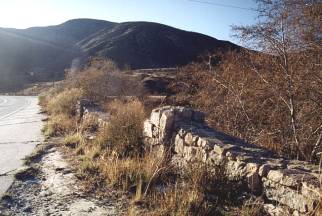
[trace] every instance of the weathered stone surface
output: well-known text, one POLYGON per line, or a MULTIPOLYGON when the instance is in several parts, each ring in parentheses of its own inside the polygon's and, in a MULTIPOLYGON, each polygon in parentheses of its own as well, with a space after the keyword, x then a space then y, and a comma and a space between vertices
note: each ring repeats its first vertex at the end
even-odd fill
POLYGON ((312 199, 301 194, 299 190, 293 189, 289 187, 281 185, 275 182, 270 181, 265 178, 263 178, 263 184, 264 192, 266 196, 269 200, 272 200, 282 204, 289 207, 291 209, 299 211, 301 213, 306 213, 312 211, 314 206, 314 202, 312 199))
POLYGON ((107 125, 110 120, 111 117, 109 113, 104 112, 99 106, 91 101, 87 100, 80 100, 77 105, 77 113, 80 121, 87 121, 85 120, 93 121, 97 121, 98 127, 103 127, 107 125))
POLYGON ((214 146, 214 150, 217 154, 222 155, 226 155, 227 151, 229 151, 239 149, 237 146, 230 144, 215 144, 214 146))
POLYGON ((311 182, 303 181, 302 183, 301 192, 304 196, 309 197, 310 197, 315 200, 319 200, 320 199, 322 200, 321 196, 322 192, 322 189, 320 183, 316 182, 311 182))
POLYGON ((175 138, 175 142, 174 149, 177 154, 179 154, 183 155, 184 153, 184 141, 178 133, 175 138))
POLYGON ((264 165, 260 166, 259 171, 259 175, 262 177, 266 177, 268 173, 272 168, 271 165, 267 164, 262 164, 264 165))
POLYGON ((285 216, 292 215, 292 213, 288 210, 282 206, 278 206, 271 204, 264 204, 264 209, 272 216, 285 216))
POLYGON ((246 177, 247 182, 248 186, 248 187, 253 194, 260 194, 261 190, 262 190, 261 179, 259 175, 258 174, 257 170, 252 170, 254 171, 249 172, 246 177))
POLYGON ((217 131, 210 128, 204 123, 204 114, 189 108, 166 106, 152 111, 150 121, 145 123, 144 128, 144 134, 150 139, 147 139, 151 146, 157 144, 158 148, 158 152, 164 152, 171 148, 173 153, 172 160, 176 164, 185 165, 193 161, 201 161, 211 166, 225 164, 226 172, 232 179, 239 180, 245 184, 253 194, 259 194, 263 193, 269 203, 265 204, 267 211, 272 215, 303 215, 309 213, 317 204, 321 197, 320 185, 318 180, 321 174, 316 166, 296 161, 291 161, 275 157, 269 152, 217 131))
POLYGON ((154 125, 152 124, 150 120, 146 120, 145 122, 144 120, 144 124, 143 135, 147 137, 151 137, 152 139, 153 135, 153 129, 154 125))
POLYGON ((209 145, 208 140, 202 137, 199 137, 197 144, 198 147, 205 147, 205 146, 209 145))
POLYGON ((175 116, 173 112, 171 110, 167 110, 163 112, 160 118, 159 135, 160 142, 163 143, 168 144, 171 138, 174 121, 175 116))
POLYGON ((272 170, 268 172, 267 178, 272 181, 276 182, 282 185, 290 187, 294 187, 298 188, 301 187, 302 183, 305 182, 314 182, 318 180, 312 175, 303 171, 292 169, 284 169, 282 170, 272 170))
POLYGON ((159 127, 160 120, 161 114, 159 109, 156 109, 152 111, 151 114, 150 118, 150 122, 156 126, 159 127))
POLYGON ((196 146, 197 144, 197 142, 199 138, 198 136, 193 134, 190 132, 189 132, 185 135, 184 142, 185 140, 185 144, 193 146, 196 146))

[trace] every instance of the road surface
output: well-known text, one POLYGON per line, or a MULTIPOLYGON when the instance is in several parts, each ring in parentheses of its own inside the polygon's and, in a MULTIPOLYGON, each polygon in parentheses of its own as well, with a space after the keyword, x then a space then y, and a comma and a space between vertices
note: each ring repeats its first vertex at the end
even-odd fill
POLYGON ((37 97, 13 96, 0 96, 0 198, 10 186, 13 181, 13 172, 23 165, 22 159, 27 155, 31 153, 36 145, 42 141, 41 131, 42 125, 40 110, 37 97))

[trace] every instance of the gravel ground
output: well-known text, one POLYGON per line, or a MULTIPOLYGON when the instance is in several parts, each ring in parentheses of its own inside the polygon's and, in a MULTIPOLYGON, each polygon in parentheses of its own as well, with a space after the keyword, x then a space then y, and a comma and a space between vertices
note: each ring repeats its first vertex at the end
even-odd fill
POLYGON ((57 147, 53 146, 45 150, 39 162, 34 162, 28 167, 16 175, 16 179, 10 188, 0 202, 0 215, 12 215, 19 216, 32 215, 47 216, 45 215, 62 216, 72 215, 79 216, 90 216, 113 215, 124 215, 125 211, 124 209, 125 203, 121 199, 117 199, 113 197, 101 199, 84 193, 78 185, 77 178, 73 169, 64 158, 62 153, 57 147))

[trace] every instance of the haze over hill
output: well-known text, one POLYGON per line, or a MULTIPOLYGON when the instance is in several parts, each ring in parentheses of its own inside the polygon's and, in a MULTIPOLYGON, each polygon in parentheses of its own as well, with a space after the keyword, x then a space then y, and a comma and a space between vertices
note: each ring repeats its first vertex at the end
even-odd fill
POLYGON ((64 70, 84 63, 91 56, 98 56, 112 59, 121 67, 127 66, 133 69, 149 68, 172 67, 179 66, 187 64, 206 52, 218 49, 238 49, 238 46, 226 41, 221 41, 211 37, 202 34, 180 30, 172 27, 156 23, 142 22, 137 22, 115 23, 101 20, 85 19, 75 19, 56 26, 40 27, 34 27, 26 29, 20 29, 0 28, 0 90, 7 90, 21 87, 23 83, 61 79, 64 74, 64 70))

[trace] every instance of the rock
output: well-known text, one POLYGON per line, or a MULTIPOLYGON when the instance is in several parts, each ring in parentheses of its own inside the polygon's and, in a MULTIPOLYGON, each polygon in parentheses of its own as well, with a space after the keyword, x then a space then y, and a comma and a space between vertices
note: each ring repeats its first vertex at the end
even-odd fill
POLYGON ((150 119, 150 124, 146 122, 144 126, 145 134, 152 139, 147 139, 147 144, 151 146, 159 143, 158 152, 162 146, 162 152, 170 150, 174 153, 172 156, 171 161, 180 166, 189 164, 194 161, 204 162, 209 166, 213 166, 225 164, 225 168, 229 178, 242 182, 253 194, 257 195, 264 194, 266 203, 265 204, 271 215, 292 215, 292 213, 301 215, 306 214, 313 209, 321 199, 320 185, 318 181, 320 174, 319 169, 314 165, 297 161, 287 160, 283 158, 277 158, 267 151, 210 128, 204 121, 204 114, 189 108, 173 106, 166 106, 152 111, 150 119))
POLYGON ((145 123, 144 124, 143 135, 147 137, 153 138, 153 129, 154 125, 149 121, 151 120, 147 120, 143 122, 145 123))
POLYGON ((252 172, 254 173, 250 173, 246 176, 247 184, 248 182, 248 187, 250 190, 252 194, 260 194, 262 188, 261 185, 261 181, 260 177, 257 172, 252 172))
POLYGON ((174 117, 175 117, 174 113, 169 110, 163 112, 160 119, 159 134, 159 138, 161 143, 163 143, 168 144, 171 138, 174 121, 174 117))
POLYGON ((259 171, 259 175, 262 177, 266 177, 268 173, 271 169, 271 166, 269 164, 265 164, 261 166, 260 165, 259 171))
POLYGON ((275 206, 272 204, 264 204, 263 208, 264 208, 266 212, 270 214, 272 216, 284 216, 291 215, 291 212, 281 206, 275 206))
POLYGON ((185 135, 184 140, 187 145, 196 146, 199 138, 198 136, 194 135, 190 132, 189 132, 185 135))
POLYGON ((32 212, 32 208, 30 206, 26 206, 23 210, 23 212, 30 213, 32 212))
POLYGON ((305 181, 314 181, 315 177, 312 175, 303 171, 291 169, 282 169, 284 170, 278 169, 280 170, 270 170, 267 176, 267 178, 271 180, 272 181, 279 183, 282 185, 290 187, 295 187, 299 188, 300 187, 302 182, 305 181))
POLYGON ((214 150, 217 154, 222 155, 226 155, 227 151, 231 150, 235 150, 239 148, 238 147, 234 145, 228 144, 221 145, 219 144, 215 144, 214 146, 214 150))
POLYGON ((182 138, 181 138, 179 134, 177 134, 175 138, 175 140, 174 149, 177 154, 182 154, 183 156, 184 152, 184 142, 182 138))
POLYGON ((161 114, 160 111, 160 109, 154 109, 151 113, 150 119, 149 119, 151 123, 157 127, 159 127, 161 114))
POLYGON ((187 133, 187 131, 186 130, 181 128, 180 130, 179 128, 178 135, 180 135, 181 138, 184 138, 187 133))
POLYGON ((209 141, 206 139, 202 137, 199 137, 198 141, 197 142, 197 146, 202 147, 210 146, 209 145, 209 141))
MULTIPOLYGON (((302 183, 301 192, 304 196, 309 197, 310 197, 315 200, 322 200, 322 191, 320 183, 317 180, 312 182, 303 181, 302 183)), ((317 204, 318 203, 313 203, 313 205, 317 204)))
POLYGON ((234 151, 227 151, 225 155, 226 158, 231 161, 236 161, 237 160, 238 154, 234 151))

